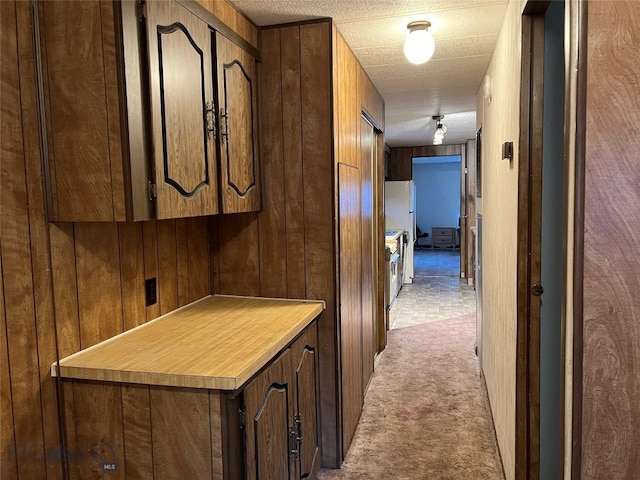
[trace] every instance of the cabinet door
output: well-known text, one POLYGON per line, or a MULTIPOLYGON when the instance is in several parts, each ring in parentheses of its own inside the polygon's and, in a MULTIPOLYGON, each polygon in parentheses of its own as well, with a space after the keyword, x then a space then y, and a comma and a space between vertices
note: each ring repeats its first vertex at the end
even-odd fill
POLYGON ((216 214, 218 210, 217 178, 213 111, 212 59, 209 28, 205 23, 179 5, 173 2, 147 2, 147 23, 152 139, 157 194, 156 211, 157 218, 169 218, 216 214))
POLYGON ((292 346, 294 360, 296 380, 296 401, 297 413, 296 420, 299 424, 301 440, 298 469, 296 473, 296 478, 305 479, 311 479, 316 478, 320 466, 318 432, 317 428, 319 411, 317 389, 318 385, 317 366, 317 333, 315 322, 292 346))
POLYGON ((256 62, 252 56, 217 32, 215 35, 217 75, 217 89, 219 110, 221 187, 222 213, 231 213, 261 210, 260 166, 259 160, 256 62))
POLYGON ((246 387, 244 395, 246 422, 245 438, 246 460, 246 480, 294 480, 295 459, 290 454, 290 450, 295 447, 294 436, 290 436, 290 427, 294 425, 294 384, 291 354, 291 350, 287 349, 246 387))

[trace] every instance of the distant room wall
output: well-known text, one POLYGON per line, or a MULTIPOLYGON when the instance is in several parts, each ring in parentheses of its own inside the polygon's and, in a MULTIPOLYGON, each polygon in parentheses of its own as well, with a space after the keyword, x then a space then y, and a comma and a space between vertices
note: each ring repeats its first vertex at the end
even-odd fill
POLYGON ((431 226, 457 226, 460 213, 460 156, 452 156, 450 157, 426 157, 422 159, 414 159, 413 168, 413 178, 416 189, 416 221, 419 228, 424 232, 430 233, 428 238, 420 240, 420 245, 431 245, 431 226))

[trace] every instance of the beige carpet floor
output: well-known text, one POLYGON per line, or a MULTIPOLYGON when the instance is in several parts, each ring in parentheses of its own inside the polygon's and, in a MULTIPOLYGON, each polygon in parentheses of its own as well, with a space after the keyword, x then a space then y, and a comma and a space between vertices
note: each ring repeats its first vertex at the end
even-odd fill
POLYGON ((349 479, 392 480, 503 480, 486 399, 481 383, 478 365, 474 350, 475 332, 475 313, 466 313, 464 308, 448 318, 389 331, 387 348, 377 359, 375 372, 366 395, 362 416, 350 448, 340 470, 321 469, 319 480, 349 479))

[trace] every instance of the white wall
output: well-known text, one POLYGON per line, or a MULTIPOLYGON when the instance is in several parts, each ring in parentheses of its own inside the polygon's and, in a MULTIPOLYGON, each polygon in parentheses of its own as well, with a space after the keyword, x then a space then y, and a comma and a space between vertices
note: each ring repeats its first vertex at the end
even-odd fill
POLYGON ((413 178, 416 189, 416 222, 422 231, 429 233, 429 237, 420 241, 422 245, 431 245, 431 226, 457 226, 460 213, 460 157, 458 156, 456 162, 418 163, 413 163, 413 178))
POLYGON ((521 56, 521 0, 511 0, 507 9, 496 47, 487 74, 490 85, 486 90, 482 85, 478 93, 477 123, 482 126, 482 202, 479 206, 483 216, 483 303, 482 364, 494 421, 498 443, 507 480, 515 480, 515 421, 516 373, 517 270, 518 157, 521 56), (514 143, 514 159, 510 162, 502 159, 501 145, 509 140, 514 143))

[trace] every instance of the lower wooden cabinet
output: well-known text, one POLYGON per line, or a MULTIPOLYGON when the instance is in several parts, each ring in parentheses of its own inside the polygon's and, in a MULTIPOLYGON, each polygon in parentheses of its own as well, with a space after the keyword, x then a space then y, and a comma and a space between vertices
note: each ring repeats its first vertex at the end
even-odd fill
POLYGON ((243 393, 246 438, 246 480, 270 479, 277 480, 307 478, 315 478, 320 465, 318 436, 317 435, 317 378, 316 369, 317 361, 315 328, 306 331, 291 347, 287 349, 266 369, 247 386, 243 393))
POLYGON ((67 379, 61 379, 63 396, 64 444, 60 451, 60 459, 66 459, 68 479, 155 479, 278 480, 315 479, 320 467, 318 420, 317 328, 314 320, 295 341, 276 356, 245 387, 233 392, 217 390, 67 379))

